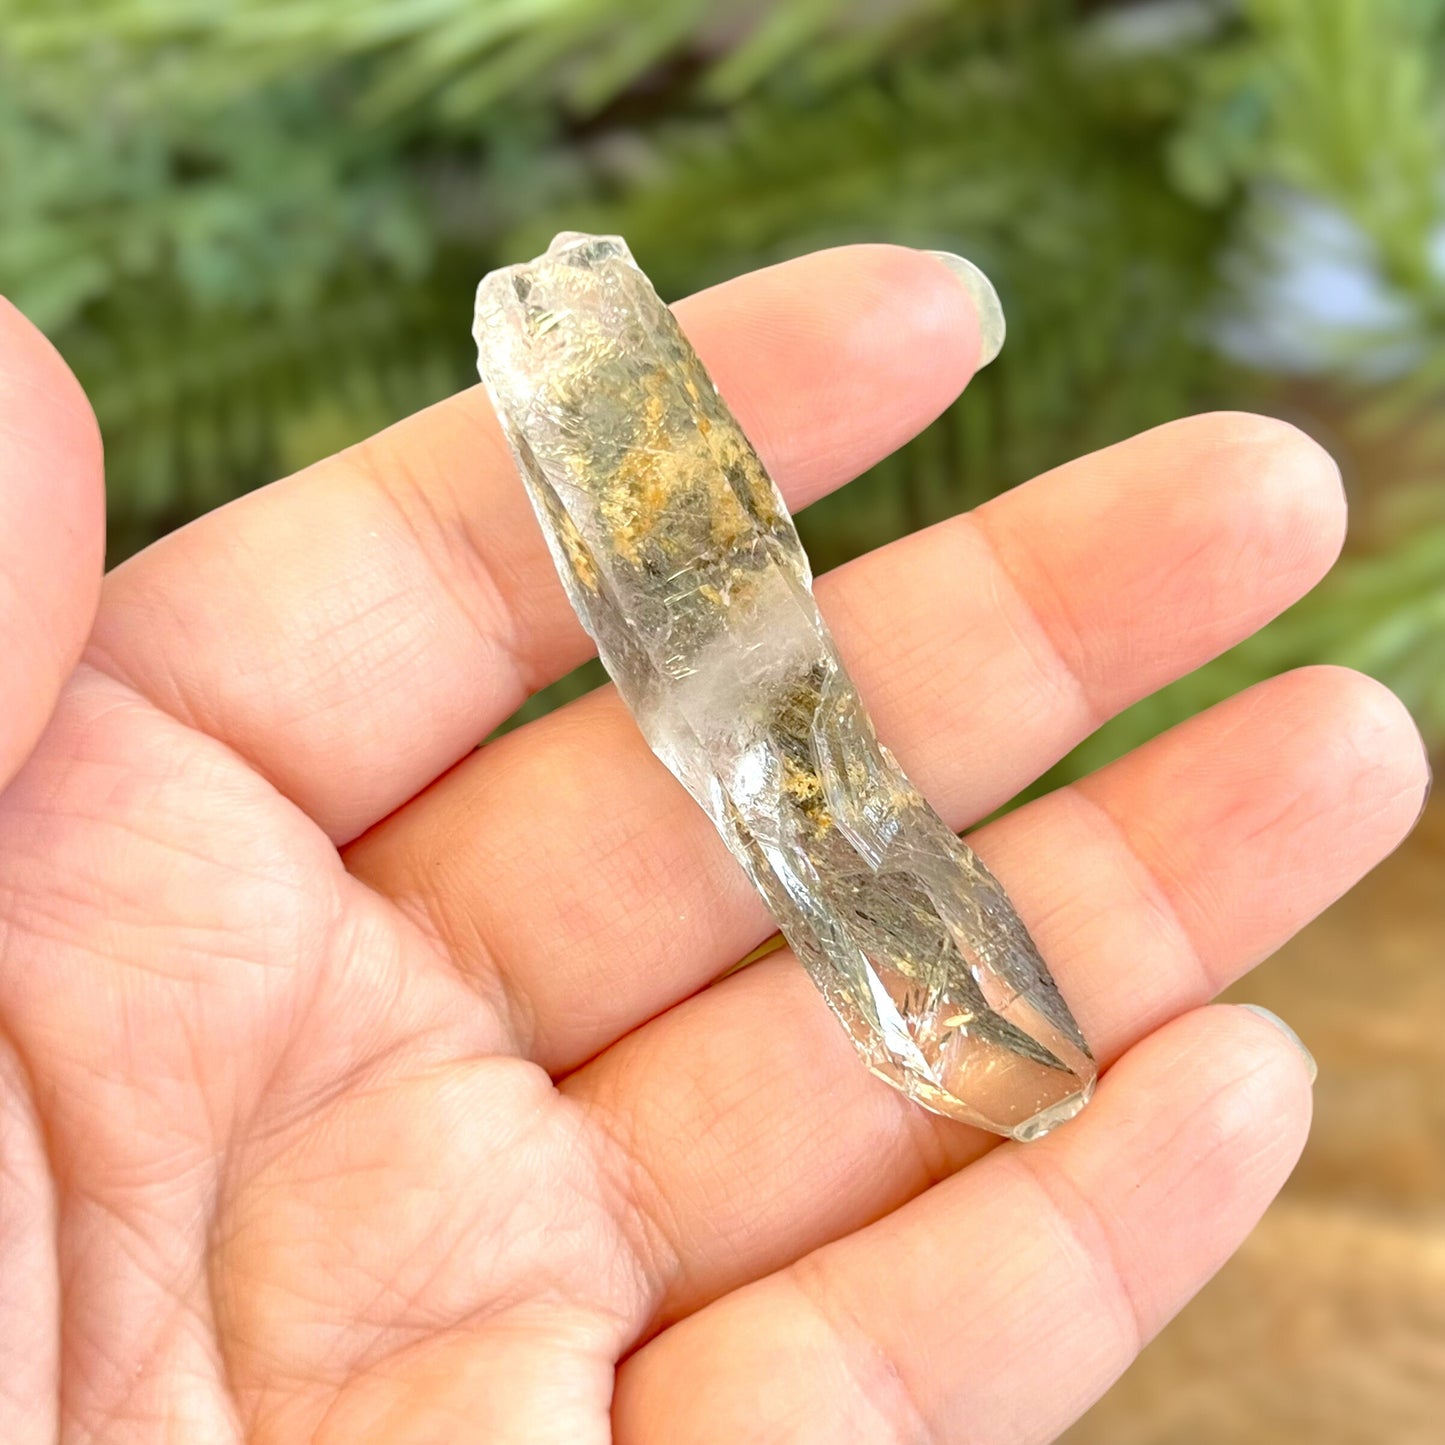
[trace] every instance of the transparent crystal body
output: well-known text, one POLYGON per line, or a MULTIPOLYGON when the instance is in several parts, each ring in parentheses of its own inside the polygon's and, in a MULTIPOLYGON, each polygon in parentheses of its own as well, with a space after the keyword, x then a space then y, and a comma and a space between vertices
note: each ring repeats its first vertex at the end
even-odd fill
POLYGON ((478 287, 475 329, 480 366, 569 596, 649 745, 701 805, 767 901, 790 944, 872 1071, 930 1110, 1018 1138, 1033 1138, 1082 1109, 1097 1072, 1088 1045, 1000 884, 924 800, 879 741, 814 602, 807 558, 780 495, 686 339, 620 239, 563 233, 536 261, 490 273, 478 287))

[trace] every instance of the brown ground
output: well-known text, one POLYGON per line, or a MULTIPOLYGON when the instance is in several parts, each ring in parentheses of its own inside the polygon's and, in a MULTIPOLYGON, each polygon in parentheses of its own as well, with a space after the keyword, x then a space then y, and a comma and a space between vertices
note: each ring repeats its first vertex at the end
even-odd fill
POLYGON ((1445 1445, 1445 795, 1438 794, 1406 847, 1229 997, 1269 1006, 1295 1026, 1320 1061, 1314 1132, 1298 1171, 1243 1250, 1147 1351, 1139 1363, 1063 1441, 1071 1445, 1445 1445))

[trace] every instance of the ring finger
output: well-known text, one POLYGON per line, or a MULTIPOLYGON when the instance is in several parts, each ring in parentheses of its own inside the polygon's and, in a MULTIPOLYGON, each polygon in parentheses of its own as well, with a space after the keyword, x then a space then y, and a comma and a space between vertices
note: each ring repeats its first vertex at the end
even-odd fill
MULTIPOLYGON (((1284 941, 1396 845, 1417 816, 1428 770, 1417 732, 1401 704, 1377 683, 1345 670, 1318 668, 1271 680, 1210 710, 1080 783, 1044 798, 982 830, 973 841, 1014 897, 1103 1065, 1168 1019, 1212 997, 1284 941)), ((791 954, 778 954, 697 995, 618 1043, 561 1085, 617 1143, 633 1171, 625 1185, 644 1201, 657 1295, 654 1325, 663 1324, 886 1213, 998 1141, 925 1112, 867 1074, 791 954)))

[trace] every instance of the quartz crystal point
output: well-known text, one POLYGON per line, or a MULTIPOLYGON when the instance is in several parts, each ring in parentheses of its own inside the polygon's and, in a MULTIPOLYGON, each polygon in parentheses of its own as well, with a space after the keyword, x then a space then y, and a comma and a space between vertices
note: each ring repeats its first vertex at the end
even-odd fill
POLYGON ((649 745, 704 809, 767 901, 784 934, 872 1071, 930 1110, 1021 1139, 1036 1137, 1083 1108, 1097 1073, 1088 1046, 1000 883, 922 798, 878 739, 814 602, 809 565, 782 498, 675 321, 619 239, 565 233, 538 259, 489 274, 478 287, 475 326, 480 372, 494 402, 569 596, 649 745))

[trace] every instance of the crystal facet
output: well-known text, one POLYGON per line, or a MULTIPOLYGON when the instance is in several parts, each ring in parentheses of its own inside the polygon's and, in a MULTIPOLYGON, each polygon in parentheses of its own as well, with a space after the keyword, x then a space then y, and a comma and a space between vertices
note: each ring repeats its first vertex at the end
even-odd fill
POLYGON ((563 233, 537 260, 488 274, 478 289, 475 327, 480 370, 508 437, 567 592, 650 746, 702 806, 766 899, 788 940, 872 1071, 933 1111, 1021 1139, 1034 1138, 1084 1107, 1097 1072, 1088 1046, 1000 883, 924 801, 878 738, 814 602, 809 565, 782 498, 676 323, 618 238, 563 233))

